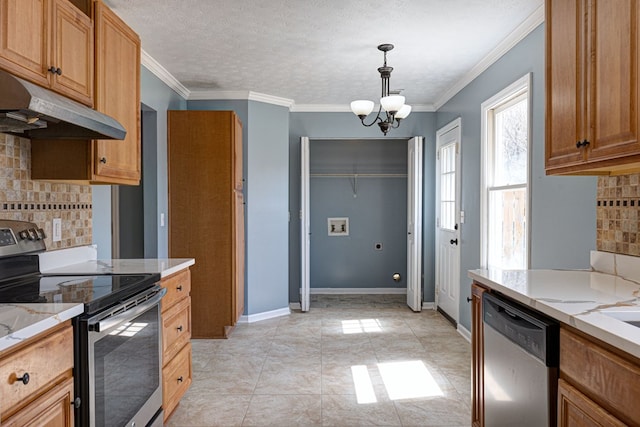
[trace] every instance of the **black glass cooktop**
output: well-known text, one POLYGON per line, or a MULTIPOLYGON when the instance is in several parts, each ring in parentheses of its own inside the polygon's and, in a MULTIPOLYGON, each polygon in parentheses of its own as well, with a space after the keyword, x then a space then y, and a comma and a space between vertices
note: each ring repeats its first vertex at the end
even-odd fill
POLYGON ((14 278, 0 282, 0 303, 83 303, 85 307, 85 314, 92 314, 121 302, 150 287, 160 280, 160 274, 119 275, 71 276, 54 276, 37 274, 14 278))

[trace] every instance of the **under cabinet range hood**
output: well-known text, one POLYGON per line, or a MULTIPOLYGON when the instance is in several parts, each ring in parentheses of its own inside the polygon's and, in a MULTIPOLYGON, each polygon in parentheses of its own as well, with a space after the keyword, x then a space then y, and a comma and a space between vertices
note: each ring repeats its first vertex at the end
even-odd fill
POLYGON ((118 121, 106 115, 51 91, 26 81, 0 70, 0 132, 7 133, 31 139, 125 139, 126 131, 118 121))

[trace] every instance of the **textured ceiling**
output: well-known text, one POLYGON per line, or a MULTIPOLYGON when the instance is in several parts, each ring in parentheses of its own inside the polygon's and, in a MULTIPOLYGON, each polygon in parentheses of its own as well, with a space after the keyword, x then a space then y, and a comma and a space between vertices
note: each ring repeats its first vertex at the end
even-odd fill
POLYGON ((391 89, 402 89, 408 104, 434 104, 543 4, 542 0, 178 0, 104 0, 141 36, 143 49, 191 91, 251 91, 294 100, 296 104, 347 104, 354 99, 377 99, 380 95, 380 79, 376 68, 382 65, 383 57, 376 47, 381 43, 392 43, 396 48, 388 54, 388 65, 395 67, 391 77, 391 89))

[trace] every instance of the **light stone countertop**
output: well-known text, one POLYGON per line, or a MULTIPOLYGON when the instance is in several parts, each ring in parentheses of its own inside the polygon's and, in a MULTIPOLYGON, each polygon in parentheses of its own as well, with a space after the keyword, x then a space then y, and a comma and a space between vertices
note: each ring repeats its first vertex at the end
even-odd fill
POLYGON ((167 277, 190 266, 195 264, 194 258, 169 258, 167 259, 129 259, 87 260, 55 268, 43 268, 41 263, 41 269, 42 273, 51 274, 70 275, 129 274, 160 273, 162 278, 167 277))
POLYGON ((0 351, 5 350, 12 346, 28 339, 57 325, 83 313, 84 309, 83 304, 61 303, 37 303, 21 304, 17 303, 15 304, 0 304, 0 351))
POLYGON ((603 313, 614 312, 635 316, 636 311, 640 317, 640 283, 634 280, 628 280, 616 275, 586 270, 582 271, 562 270, 517 270, 482 269, 468 271, 469 277, 506 296, 622 350, 640 359, 640 328, 603 313))

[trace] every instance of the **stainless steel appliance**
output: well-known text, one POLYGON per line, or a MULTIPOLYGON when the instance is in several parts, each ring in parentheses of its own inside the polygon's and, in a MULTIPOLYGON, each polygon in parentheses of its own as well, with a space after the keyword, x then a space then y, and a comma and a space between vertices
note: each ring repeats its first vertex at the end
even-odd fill
POLYGON ((0 303, 36 303, 41 302, 84 303, 85 313, 74 319, 74 385, 76 396, 76 410, 75 425, 80 426, 162 426, 161 335, 160 301, 166 291, 158 285, 160 274, 72 276, 40 275, 37 253, 44 251, 44 232, 32 223, 0 220, 0 303))
POLYGON ((483 298, 484 366, 484 407, 485 425, 489 427, 536 427, 556 425, 555 410, 556 405, 558 370, 559 328, 556 322, 513 301, 490 293, 484 293, 483 298))

